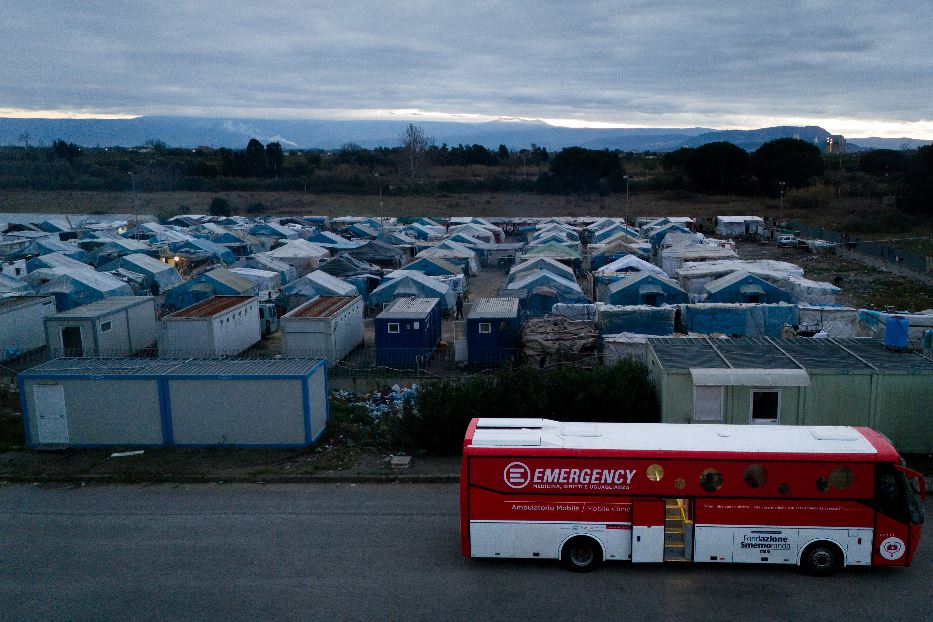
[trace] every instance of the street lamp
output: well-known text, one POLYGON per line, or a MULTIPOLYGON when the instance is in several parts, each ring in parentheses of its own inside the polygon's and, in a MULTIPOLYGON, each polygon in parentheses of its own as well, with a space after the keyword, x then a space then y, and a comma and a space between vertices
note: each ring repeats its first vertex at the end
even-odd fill
POLYGON ((133 207, 135 235, 136 239, 138 239, 138 215, 136 194, 135 183, 135 178, 133 172, 127 172, 130 177, 132 185, 133 203, 133 207))
POLYGON ((374 176, 378 179, 379 195, 380 223, 379 240, 383 239, 384 225, 385 227, 383 200, 381 182, 381 173, 375 173, 374 176))
POLYGON ((780 181, 779 183, 778 181, 780 193, 780 201, 779 220, 782 221, 783 219, 783 197, 785 192, 786 186, 786 182, 780 181))

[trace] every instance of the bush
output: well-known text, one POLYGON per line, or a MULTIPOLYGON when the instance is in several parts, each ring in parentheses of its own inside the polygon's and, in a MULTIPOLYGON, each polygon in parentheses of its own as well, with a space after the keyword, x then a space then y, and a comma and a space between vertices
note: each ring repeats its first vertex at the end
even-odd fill
POLYGON ((261 214, 265 213, 267 209, 265 205, 261 202, 254 202, 246 207, 246 213, 251 214, 261 214))
POLYGON ((414 404, 403 406, 393 442, 403 447, 425 450, 434 454, 446 455, 459 453, 468 422, 475 417, 512 418, 548 418, 563 421, 632 422, 659 422, 659 409, 652 382, 644 365, 627 360, 610 367, 598 366, 591 371, 568 367, 546 370, 524 367, 502 370, 491 376, 479 376, 461 381, 436 381, 420 387, 414 404))
POLYGON ((784 200, 788 208, 795 209, 823 209, 829 207, 835 196, 834 190, 831 186, 823 185, 819 185, 792 191, 786 195, 784 200))
POLYGON ((232 213, 232 209, 229 202, 224 197, 217 196, 212 199, 209 208, 210 215, 215 216, 230 216, 232 213))

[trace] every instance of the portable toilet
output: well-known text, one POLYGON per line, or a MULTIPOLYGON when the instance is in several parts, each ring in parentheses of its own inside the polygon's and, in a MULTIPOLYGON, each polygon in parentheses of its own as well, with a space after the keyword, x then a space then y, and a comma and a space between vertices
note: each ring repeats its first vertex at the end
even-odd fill
POLYGON ((414 367, 423 365, 430 357, 440 340, 441 330, 441 307, 439 298, 401 298, 396 300, 375 318, 376 365, 403 367, 414 367))
POLYGON ((521 323, 519 312, 519 298, 480 298, 472 305, 466 319, 468 351, 468 364, 473 365, 496 365, 513 357, 518 346, 521 323))

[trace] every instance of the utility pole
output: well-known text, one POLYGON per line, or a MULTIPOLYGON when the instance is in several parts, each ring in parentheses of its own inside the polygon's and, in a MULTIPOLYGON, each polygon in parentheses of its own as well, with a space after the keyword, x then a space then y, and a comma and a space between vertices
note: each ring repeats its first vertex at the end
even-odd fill
POLYGON ((374 174, 378 181, 379 193, 380 226, 379 237, 380 240, 385 239, 383 234, 385 226, 384 211, 382 191, 381 182, 381 175, 379 172, 374 174))
POLYGON ((624 178, 626 182, 626 202, 625 213, 623 217, 627 225, 627 217, 630 211, 630 202, 629 184, 630 176, 626 175, 624 178))
POLYGON ((780 196, 780 202, 779 221, 783 221, 783 198, 785 191, 786 186, 786 182, 780 180, 779 184, 780 196))
POLYGON ((135 183, 135 178, 133 172, 127 172, 130 177, 132 185, 133 207, 133 212, 135 224, 134 225, 134 237, 138 240, 138 216, 137 201, 135 183))

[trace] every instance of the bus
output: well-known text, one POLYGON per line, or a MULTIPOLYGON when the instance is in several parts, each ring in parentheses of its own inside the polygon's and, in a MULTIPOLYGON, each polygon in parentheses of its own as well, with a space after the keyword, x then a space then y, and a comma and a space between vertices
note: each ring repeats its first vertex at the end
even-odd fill
POLYGON ((460 489, 462 553, 467 557, 558 559, 571 570, 585 572, 597 568, 603 561, 796 564, 816 575, 827 575, 844 566, 909 566, 920 539, 925 488, 921 474, 908 468, 886 436, 865 427, 594 423, 565 423, 544 419, 478 419, 471 420, 464 439, 460 489))

